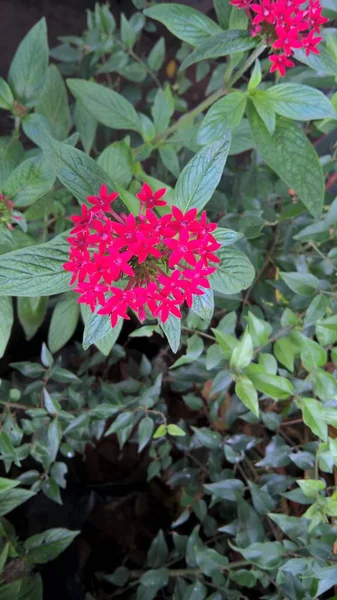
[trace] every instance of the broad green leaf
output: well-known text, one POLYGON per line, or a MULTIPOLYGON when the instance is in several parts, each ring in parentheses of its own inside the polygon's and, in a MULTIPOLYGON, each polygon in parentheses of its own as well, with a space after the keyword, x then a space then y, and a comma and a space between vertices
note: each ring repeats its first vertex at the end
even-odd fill
POLYGON ((84 149, 86 153, 90 153, 94 143, 96 134, 97 126, 97 121, 92 115, 85 107, 81 101, 77 101, 75 106, 74 115, 74 120, 75 126, 80 136, 80 140, 84 149))
POLYGON ((138 116, 132 104, 121 95, 102 85, 95 83, 78 79, 68 79, 67 84, 74 97, 81 102, 97 121, 108 127, 115 129, 127 129, 139 131, 140 125, 138 116))
POLYGON ((272 328, 270 324, 262 319, 257 318, 250 310, 248 313, 248 319, 249 331, 252 337, 254 347, 262 346, 266 344, 268 339, 272 332, 272 328))
POLYGON ((27 340, 31 339, 35 334, 44 320, 46 314, 48 303, 48 297, 42 296, 43 297, 33 298, 19 297, 17 303, 18 318, 24 330, 27 340))
POLYGON ((229 150, 231 137, 228 129, 226 135, 220 140, 214 142, 206 146, 194 156, 190 162, 185 167, 179 177, 175 189, 175 195, 174 204, 184 212, 192 208, 196 208, 199 212, 210 199, 216 188, 221 178, 229 150))
POLYGON ((221 137, 225 136, 227 128, 228 128, 232 131, 236 129, 242 120, 246 105, 246 95, 239 91, 236 91, 217 101, 208 111, 202 122, 197 136, 197 140, 200 145, 208 144, 215 141, 221 137))
POLYGON ((327 318, 323 320, 321 319, 317 321, 317 326, 325 328, 333 332, 337 332, 337 315, 333 315, 333 316, 327 318))
POLYGON ((262 371, 259 365, 252 364, 247 369, 246 374, 252 381, 256 389, 260 392, 274 399, 284 400, 294 393, 294 388, 292 383, 284 377, 270 374, 262 371))
POLYGON ((214 498, 228 500, 236 502, 237 498, 243 495, 244 491, 244 484, 241 480, 237 479, 229 478, 230 479, 221 480, 211 484, 207 484, 203 486, 206 491, 211 494, 214 498))
POLYGON ((53 165, 41 155, 28 159, 21 163, 11 174, 7 180, 3 188, 3 193, 15 202, 16 207, 24 207, 30 205, 43 196, 52 188, 55 180, 55 170, 53 165))
POLYGON ((258 395, 254 386, 251 380, 245 376, 241 375, 236 379, 235 390, 236 394, 246 407, 254 413, 258 418, 259 414, 259 408, 258 395))
MULTIPOLYGON (((159 133, 164 131, 168 126, 170 122, 171 117, 174 112, 174 106, 171 101, 171 99, 164 90, 158 89, 155 95, 153 104, 151 112, 155 128, 155 132, 159 133)), ((142 134, 144 139, 148 139, 143 132, 142 134)), ((153 138, 151 137, 149 141, 153 138)))
POLYGON ((4 493, 0 495, 0 517, 4 516, 34 496, 35 494, 34 492, 22 489, 9 489, 4 493))
POLYGON ((107 334, 99 340, 95 342, 95 344, 99 351, 105 356, 109 356, 110 353, 116 342, 118 338, 124 322, 121 318, 113 329, 111 326, 109 333, 107 334))
POLYGON ((163 323, 159 321, 160 326, 166 337, 173 353, 175 353, 179 350, 181 331, 181 320, 173 315, 169 315, 168 319, 163 323))
POLYGON ((41 137, 41 130, 46 132, 51 136, 55 137, 55 133, 49 120, 44 116, 40 114, 34 113, 27 113, 22 120, 22 128, 26 136, 37 145, 40 145, 41 137))
POLYGON ((275 111, 282 116, 291 119, 302 121, 337 117, 336 111, 327 97, 320 91, 312 87, 306 85, 291 83, 276 85, 270 88, 265 92, 271 101, 275 111))
POLYGON ((229 246, 233 244, 239 240, 244 236, 241 232, 237 232, 230 229, 218 227, 217 228, 212 234, 215 238, 219 244, 220 243, 223 246, 229 246))
POLYGON ((270 134, 274 133, 276 122, 276 115, 273 103, 268 96, 266 91, 256 90, 251 94, 250 98, 256 110, 270 134))
POLYGON ((7 110, 11 110, 14 102, 14 98, 11 90, 9 86, 5 80, 1 77, 0 78, 0 108, 6 109, 7 110))
POLYGON ((254 269, 249 259, 240 251, 236 249, 228 247, 223 247, 218 251, 218 255, 222 262, 217 266, 217 270, 209 277, 212 289, 221 293, 229 295, 235 294, 244 289, 247 289, 252 283, 254 279, 255 273, 254 269))
POLYGON ((26 560, 32 563, 43 564, 54 559, 62 553, 73 541, 79 534, 79 531, 72 531, 62 528, 53 528, 32 536, 27 539, 24 543, 24 548, 26 552, 26 560))
POLYGON ((237 371, 240 371, 249 365, 252 359, 253 355, 253 343, 252 338, 247 327, 244 334, 239 342, 234 349, 230 361, 230 368, 237 371))
POLYGON ((297 406, 301 409, 304 423, 309 427, 314 434, 319 437, 322 441, 327 442, 328 436, 328 427, 325 419, 325 415, 324 408, 322 403, 312 398, 302 398, 296 401, 297 406))
POLYGON ((115 142, 106 147, 97 159, 97 162, 102 169, 117 183, 126 188, 131 182, 133 175, 133 157, 131 149, 125 141, 121 141, 119 142, 115 142))
POLYGON ((69 273, 63 270, 63 264, 68 260, 69 246, 62 236, 58 236, 51 241, 47 243, 13 251, 0 256, 0 296, 6 296, 10 295, 31 297, 42 296, 47 296, 63 292, 68 291, 70 278, 69 273))
POLYGON ((120 26, 121 41, 125 49, 130 50, 132 49, 137 39, 137 33, 135 32, 123 13, 122 13, 121 17, 120 26))
MULTIPOLYGON (((304 327, 308 327, 308 326, 316 324, 318 320, 319 320, 323 317, 330 303, 330 299, 322 294, 318 294, 312 301, 307 309, 306 314, 304 321, 304 327)), ((325 322, 321 321, 318 323, 321 325, 325 322)))
POLYGON ((106 183, 111 190, 116 188, 115 184, 108 174, 91 158, 83 152, 63 143, 57 141, 50 137, 45 136, 42 148, 47 160, 53 164, 58 178, 65 187, 70 190, 78 200, 83 201, 86 197, 97 194, 102 184, 106 183))
POLYGON ((315 150, 303 131, 294 123, 278 116, 274 134, 271 136, 253 106, 248 106, 248 116, 258 150, 266 163, 289 187, 293 189, 310 213, 317 219, 321 214, 324 200, 324 180, 322 168, 315 150))
POLYGON ((225 332, 221 331, 217 329, 212 329, 216 339, 226 359, 230 359, 234 350, 238 343, 238 340, 233 336, 225 332))
POLYGON ((203 352, 204 346, 202 339, 196 334, 195 334, 188 338, 187 343, 187 349, 186 354, 178 358, 175 362, 170 368, 175 368, 182 365, 192 363, 198 359, 203 352))
POLYGON ((0 477, 0 494, 7 492, 7 490, 11 489, 18 486, 20 483, 19 481, 11 479, 0 477))
POLYGON ((193 46, 196 46, 220 32, 221 28, 217 24, 202 13, 192 8, 175 3, 163 3, 145 10, 144 14, 148 17, 152 18, 164 24, 170 32, 181 40, 193 46))
POLYGON ((305 369, 309 372, 318 367, 321 367, 325 365, 327 361, 327 354, 324 348, 323 348, 316 342, 308 338, 303 335, 297 334, 296 339, 300 346, 300 354, 301 360, 305 369))
POLYGON ((14 319, 13 313, 13 309, 12 298, 5 296, 0 296, 0 353, 0 359, 4 355, 10 336, 11 331, 14 319))
POLYGON ((246 559, 250 562, 263 569, 275 569, 280 564, 282 557, 287 551, 281 542, 275 541, 277 542, 256 542, 250 545, 246 548, 239 548, 235 547, 235 550, 239 552, 246 559))
POLYGON ((274 352, 276 359, 290 371, 293 372, 294 368, 294 350, 293 345, 291 341, 288 337, 283 337, 275 342, 274 347, 274 352))
POLYGON ((141 577, 139 581, 143 585, 147 588, 154 586, 156 587, 157 591, 167 585, 170 573, 166 567, 162 567, 162 568, 147 570, 141 577))
POLYGON ((252 149, 256 146, 254 137, 253 136, 252 130, 247 119, 242 119, 239 125, 232 133, 231 145, 230 148, 229 155, 236 155, 247 151, 252 149))
POLYGON ((161 437, 164 437, 167 433, 167 426, 163 424, 161 424, 156 430, 154 434, 153 435, 153 439, 157 439, 161 437))
POLYGON ((12 90, 16 99, 25 105, 32 106, 37 100, 41 91, 45 78, 48 65, 49 55, 46 20, 43 18, 35 24, 31 30, 24 37, 17 50, 10 66, 8 80, 12 90))
POLYGON ((228 29, 230 16, 232 7, 228 1, 220 0, 213 0, 213 3, 219 24, 223 29, 228 29))
POLYGON ((167 144, 159 147, 159 153, 161 160, 163 164, 166 168, 174 177, 178 178, 180 173, 180 168, 178 155, 175 149, 171 145, 167 144))
POLYGON ((147 416, 140 421, 138 428, 138 453, 142 451, 151 439, 154 429, 154 420, 147 416))
POLYGON ((248 32, 239 30, 230 30, 213 35, 213 36, 202 43, 184 60, 180 67, 181 71, 196 63, 208 59, 213 59, 233 54, 254 48, 257 44, 257 40, 251 36, 248 32))
POLYGON ((305 495, 310 498, 316 498, 319 492, 325 489, 326 485, 326 483, 321 480, 309 479, 303 480, 305 479, 297 479, 296 481, 305 495))
POLYGON ((73 292, 69 292, 69 293, 61 297, 54 308, 48 332, 48 346, 51 352, 54 353, 61 349, 69 340, 72 336, 77 326, 79 314, 79 305, 77 302, 77 295, 73 292))
POLYGON ((286 284, 295 294, 304 295, 310 295, 314 294, 318 287, 319 283, 318 279, 313 275, 309 273, 289 272, 280 272, 280 277, 286 284))
POLYGON ((318 55, 311 53, 307 56, 304 49, 299 49, 294 52, 295 58, 313 69, 323 75, 337 75, 337 65, 336 61, 323 44, 320 44, 319 51, 318 55))
POLYGON ((254 67, 251 72, 250 77, 248 84, 248 92, 251 92, 256 89, 261 82, 262 78, 261 65, 259 60, 257 59, 255 62, 254 67))
POLYGON ((116 341, 123 325, 123 319, 119 319, 119 320, 114 328, 112 328, 109 317, 92 313, 91 312, 88 307, 81 307, 82 311, 82 315, 85 325, 83 336, 83 347, 85 350, 92 344, 97 344, 101 340, 107 336, 114 332, 114 342, 116 341))
POLYGON ((186 435, 186 432, 178 426, 174 424, 169 424, 167 428, 168 434, 172 436, 178 437, 182 437, 186 435))
POLYGON ((193 295, 192 311, 196 314, 202 319, 206 321, 210 321, 213 315, 214 309, 214 297, 213 290, 204 288, 204 294, 200 296, 198 295, 193 295))
POLYGON ((4 136, 0 138, 0 189, 2 190, 4 184, 11 173, 19 164, 23 160, 24 156, 24 149, 20 141, 11 136, 4 136))
POLYGON ((147 59, 149 68, 153 71, 156 72, 160 70, 163 64, 165 56, 165 38, 161 37, 156 43, 151 50, 149 54, 147 59))
POLYGON ((45 82, 36 108, 36 112, 46 117, 51 125, 54 136, 62 142, 67 136, 71 126, 71 120, 66 88, 60 73, 55 65, 50 65, 47 71, 45 82))

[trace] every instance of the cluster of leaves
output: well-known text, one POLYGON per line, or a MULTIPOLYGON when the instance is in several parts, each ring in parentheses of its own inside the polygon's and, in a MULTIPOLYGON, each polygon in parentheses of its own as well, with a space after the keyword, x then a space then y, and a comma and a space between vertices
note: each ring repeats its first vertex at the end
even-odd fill
MULTIPOLYGON (((334 140, 337 99, 331 92, 337 75, 337 28, 326 27, 319 57, 296 52, 297 65, 280 84, 269 76, 265 40, 249 36, 246 14, 224 0, 214 0, 216 20, 182 4, 162 3, 145 8, 141 0, 133 0, 138 12, 117 24, 107 5, 96 5, 83 36, 61 37, 61 44, 49 51, 45 20, 38 22, 22 41, 11 64, 7 82, 0 79, 0 107, 13 116, 13 131, 0 139, 0 193, 19 211, 21 228, 0 224, 0 355, 4 355, 16 315, 28 341, 48 322, 40 361, 13 362, 0 388, 1 415, 0 454, 5 476, 0 481, 0 581, 6 600, 41 600, 43 592, 37 566, 56 557, 79 533, 55 528, 20 542, 5 515, 40 493, 61 504, 70 459, 106 436, 115 436, 121 449, 128 443, 147 457, 147 479, 160 478, 178 497, 169 531, 160 531, 151 544, 145 563, 136 565, 127 554, 115 572, 97 576, 95 599, 112 594, 145 600, 161 597, 198 600, 245 599, 249 587, 271 600, 315 599, 337 583, 336 549, 337 385, 337 251, 337 202, 333 196, 336 171, 334 140), (150 320, 142 325, 133 317, 127 331, 121 318, 112 330, 109 319, 79 307, 75 293, 69 291, 69 274, 61 268, 69 253, 65 238, 73 212, 104 183, 120 194, 119 211, 139 212, 134 197, 143 180, 156 190, 166 186, 168 203, 185 210, 207 206, 208 217, 218 224, 221 265, 212 277, 212 289, 196 300, 182 320, 171 317, 164 325, 150 320), (128 348, 138 337, 157 346, 156 356, 135 361, 128 348), (164 37, 157 38, 157 21, 181 42, 174 59, 167 62, 164 37), (188 103, 188 90, 206 81, 206 98, 193 108, 188 103), (147 54, 141 43, 155 35, 157 40, 147 54), (72 341, 75 360, 61 350, 72 341), (82 327, 82 346, 72 338, 82 327), (170 398, 178 398, 179 410, 174 412, 170 398)), ((329 6, 328 17, 337 18, 329 6)))

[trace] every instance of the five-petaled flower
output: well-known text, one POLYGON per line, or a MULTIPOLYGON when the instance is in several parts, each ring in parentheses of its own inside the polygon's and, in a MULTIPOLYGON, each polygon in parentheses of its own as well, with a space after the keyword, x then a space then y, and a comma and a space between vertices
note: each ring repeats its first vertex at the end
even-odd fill
POLYGON ((322 7, 319 0, 271 0, 231 0, 231 4, 240 9, 244 9, 252 24, 251 31, 251 36, 265 34, 267 41, 275 52, 268 56, 271 63, 270 72, 278 71, 281 76, 285 75, 287 68, 295 67, 291 58, 296 50, 303 49, 306 55, 319 54, 317 46, 322 40, 321 36, 313 37, 320 32, 320 27, 329 20, 322 16, 322 7))
POLYGON ((118 197, 116 193, 109 193, 105 184, 101 187, 99 195, 87 198, 92 207, 82 206, 80 215, 72 217, 74 225, 68 240, 70 246, 69 259, 63 267, 72 274, 70 285, 76 284, 74 289, 79 295, 79 302, 89 305, 92 312, 109 316, 113 328, 120 318, 129 319, 128 310, 134 311, 142 322, 148 315, 165 322, 171 314, 178 318, 182 317, 181 307, 185 303, 192 308, 194 296, 202 296, 210 285, 208 278, 217 268, 209 263, 218 263, 219 259, 215 253, 221 247, 212 234, 217 227, 216 223, 208 223, 205 211, 197 219, 197 210, 193 208, 184 213, 174 205, 171 212, 160 217, 154 211, 155 207, 167 205, 163 199, 166 189, 153 192, 149 185, 144 184, 137 196, 140 201, 139 215, 117 214, 110 204, 118 197))

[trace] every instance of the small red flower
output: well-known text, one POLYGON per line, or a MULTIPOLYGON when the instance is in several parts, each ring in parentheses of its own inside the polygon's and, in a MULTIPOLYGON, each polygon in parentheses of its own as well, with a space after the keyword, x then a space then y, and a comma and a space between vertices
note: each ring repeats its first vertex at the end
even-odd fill
POLYGON ((167 203, 160 199, 166 194, 166 188, 161 189, 154 193, 151 188, 147 183, 143 183, 142 187, 139 193, 136 194, 136 197, 140 200, 141 204, 144 204, 148 209, 152 209, 157 206, 166 206, 167 203))
POLYGON ((118 193, 114 192, 108 195, 108 189, 106 185, 107 184, 103 184, 100 189, 99 196, 89 196, 87 199, 89 203, 93 204, 92 212, 109 212, 111 209, 111 203, 117 199, 118 193))
POLYGON ((269 56, 269 60, 273 63, 270 69, 270 73, 277 71, 277 69, 282 77, 284 77, 285 76, 286 68, 290 68, 295 66, 293 62, 285 55, 278 55, 274 54, 269 56))

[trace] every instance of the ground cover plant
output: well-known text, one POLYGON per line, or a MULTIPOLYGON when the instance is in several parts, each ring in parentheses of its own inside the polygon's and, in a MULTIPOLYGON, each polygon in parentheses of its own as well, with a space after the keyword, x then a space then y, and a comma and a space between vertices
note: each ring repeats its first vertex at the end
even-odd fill
POLYGON ((213 600, 306 600, 337 597, 337 310, 337 177, 336 173, 337 109, 337 9, 331 1, 215 0, 209 15, 183 4, 133 0, 133 13, 115 20, 113 7, 100 3, 87 12, 87 28, 82 36, 62 36, 57 46, 49 49, 46 20, 40 20, 24 37, 11 63, 7 79, 0 79, 0 108, 7 113, 11 134, 0 137, 0 422, 0 600, 39 600, 43 598, 213 600))

